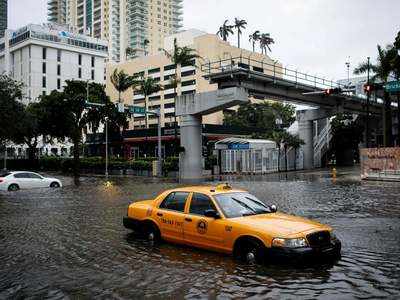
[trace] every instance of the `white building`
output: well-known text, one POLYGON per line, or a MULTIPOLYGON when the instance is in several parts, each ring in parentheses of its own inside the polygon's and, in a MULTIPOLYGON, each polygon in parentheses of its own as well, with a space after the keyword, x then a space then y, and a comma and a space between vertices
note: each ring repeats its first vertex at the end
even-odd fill
POLYGON ((16 80, 24 83, 24 97, 23 102, 28 103, 37 99, 40 95, 48 94, 53 90, 62 90, 65 81, 73 79, 80 80, 89 80, 100 83, 104 83, 105 69, 105 60, 108 54, 107 42, 82 35, 71 33, 64 30, 65 28, 55 24, 37 25, 31 24, 14 31, 10 30, 6 30, 6 36, 0 40, 0 73, 4 73, 8 74, 16 80))
MULTIPOLYGON (((5 30, 5 37, 0 39, 0 74, 7 74, 16 80, 24 83, 22 103, 26 104, 37 101, 39 96, 49 93, 54 90, 62 90, 66 80, 88 80, 103 84, 105 80, 105 61, 108 56, 108 42, 66 31, 64 27, 52 24, 38 25, 31 24, 16 30, 5 30)), ((53 145, 39 145, 41 154, 69 155, 71 145, 69 143, 53 145)), ((25 147, 19 146, 13 147, 12 156, 24 156, 25 147)))
POLYGON ((66 24, 77 30, 77 32, 108 41, 109 55, 110 60, 118 62, 126 60, 127 54, 127 49, 129 49, 129 57, 141 56, 147 53, 153 54, 159 51, 163 46, 164 38, 169 35, 177 32, 182 28, 183 0, 48 0, 48 20, 54 22, 66 24))

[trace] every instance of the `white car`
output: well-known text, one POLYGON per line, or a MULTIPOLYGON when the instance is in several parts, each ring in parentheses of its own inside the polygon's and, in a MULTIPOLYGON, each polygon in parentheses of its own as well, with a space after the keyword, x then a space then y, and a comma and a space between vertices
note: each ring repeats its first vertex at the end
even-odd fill
POLYGON ((20 189, 43 188, 47 187, 56 188, 62 187, 61 181, 55 178, 44 177, 39 174, 33 172, 23 171, 17 171, 15 172, 7 172, 0 175, 0 190, 7 191, 16 191, 20 189))

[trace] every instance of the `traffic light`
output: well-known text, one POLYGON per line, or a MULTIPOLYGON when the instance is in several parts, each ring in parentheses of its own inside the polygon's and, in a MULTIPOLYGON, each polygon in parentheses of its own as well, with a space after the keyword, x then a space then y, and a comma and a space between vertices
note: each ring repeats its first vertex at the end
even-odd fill
POLYGON ((328 95, 339 94, 343 91, 339 88, 333 88, 329 89, 325 89, 324 91, 325 95, 328 95))
POLYGON ((364 92, 367 93, 371 93, 373 90, 373 85, 371 84, 365 84, 364 87, 364 92))

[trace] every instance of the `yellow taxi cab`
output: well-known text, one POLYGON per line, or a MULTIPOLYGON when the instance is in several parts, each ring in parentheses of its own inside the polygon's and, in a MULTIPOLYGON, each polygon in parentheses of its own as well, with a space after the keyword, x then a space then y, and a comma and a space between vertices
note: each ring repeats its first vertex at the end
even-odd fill
POLYGON ((246 191, 232 188, 227 184, 215 186, 199 186, 178 188, 165 191, 152 200, 140 201, 129 205, 127 216, 123 219, 123 223, 126 228, 142 233, 150 240, 162 240, 232 254, 243 261, 260 263, 264 262, 287 261, 320 258, 336 258, 340 256, 341 243, 334 234, 331 227, 307 219, 278 212, 275 205, 267 205, 246 191))

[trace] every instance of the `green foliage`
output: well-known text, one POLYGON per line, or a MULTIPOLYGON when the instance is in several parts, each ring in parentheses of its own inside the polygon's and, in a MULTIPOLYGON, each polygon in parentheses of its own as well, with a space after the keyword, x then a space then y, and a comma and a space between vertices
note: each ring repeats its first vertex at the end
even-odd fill
POLYGON ((3 143, 8 140, 16 140, 18 137, 18 133, 17 126, 21 120, 21 116, 23 115, 24 108, 22 104, 18 101, 22 96, 22 84, 14 80, 10 77, 5 75, 0 75, 0 143, 3 143))
MULTIPOLYGON (((263 129, 265 133, 261 136, 267 137, 271 137, 274 131, 278 131, 283 128, 287 128, 291 126, 295 120, 295 107, 289 104, 285 104, 278 102, 270 102, 266 101, 262 103, 248 103, 240 106, 237 111, 224 114, 224 125, 243 127, 253 127, 263 129), (277 124, 277 119, 283 120, 281 125, 277 124)), ((261 135, 255 135, 255 139, 261 135)))
POLYGON ((230 21, 226 20, 225 20, 223 24, 219 29, 217 33, 217 35, 221 36, 221 38, 225 41, 227 41, 228 36, 233 34, 233 28, 236 26, 232 25, 230 25, 226 24, 230 21))
MULTIPOLYGON (((119 98, 118 101, 121 102, 121 93, 125 92, 128 89, 136 84, 136 79, 134 76, 130 76, 123 71, 123 70, 119 71, 116 68, 111 76, 111 82, 116 90, 117 90, 119 94, 119 98)), ((134 49, 128 48, 127 47, 127 55, 131 55, 133 50, 134 49)))
POLYGON ((336 153, 342 151, 346 149, 351 149, 357 152, 359 143, 363 140, 363 127, 356 122, 351 115, 338 114, 331 122, 332 148, 336 153))
POLYGON ((235 17, 234 24, 234 28, 238 29, 237 30, 238 40, 238 48, 240 48, 240 38, 242 34, 242 29, 245 29, 248 21, 236 18, 235 17))
POLYGON ((157 93, 163 89, 163 86, 159 84, 157 80, 151 77, 142 77, 138 82, 137 91, 144 95, 146 99, 150 94, 157 93))

